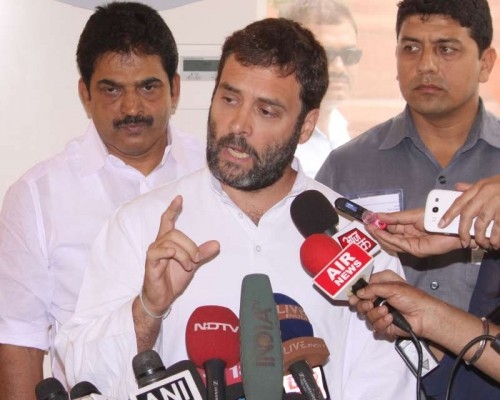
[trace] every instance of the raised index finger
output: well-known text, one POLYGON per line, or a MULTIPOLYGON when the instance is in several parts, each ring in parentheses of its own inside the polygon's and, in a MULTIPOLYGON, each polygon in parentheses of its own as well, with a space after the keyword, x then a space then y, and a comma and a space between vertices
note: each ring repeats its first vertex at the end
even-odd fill
POLYGON ((178 195, 172 200, 170 204, 167 208, 162 214, 158 233, 157 238, 161 237, 166 233, 174 229, 175 227, 175 222, 177 218, 182 210, 182 196, 178 195))

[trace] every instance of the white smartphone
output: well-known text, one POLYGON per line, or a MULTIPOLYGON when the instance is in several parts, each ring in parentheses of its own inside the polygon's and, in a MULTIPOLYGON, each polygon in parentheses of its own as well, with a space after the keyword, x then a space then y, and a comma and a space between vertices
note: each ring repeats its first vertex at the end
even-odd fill
MULTIPOLYGON (((424 222, 424 228, 429 232, 449 234, 458 234, 459 220, 460 216, 457 216, 449 225, 444 228, 439 228, 438 223, 444 214, 450 207, 457 197, 459 197, 463 192, 451 190, 434 189, 429 192, 425 205, 424 222)), ((493 220, 488 227, 485 236, 490 237, 493 224, 493 220)), ((470 231, 471 236, 474 236, 474 226, 475 218, 474 218, 470 231)))

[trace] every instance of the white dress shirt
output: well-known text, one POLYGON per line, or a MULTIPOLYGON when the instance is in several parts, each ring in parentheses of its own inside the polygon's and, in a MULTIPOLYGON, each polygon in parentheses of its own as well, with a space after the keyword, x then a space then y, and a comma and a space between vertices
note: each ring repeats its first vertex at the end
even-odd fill
MULTIPOLYGON (((0 342, 46 350, 51 346, 58 324, 64 324, 74 311, 85 267, 89 264, 89 249, 98 232, 115 209, 120 205, 160 185, 201 167, 205 164, 204 147, 195 137, 169 127, 169 145, 161 162, 147 177, 108 153, 92 122, 85 134, 69 142, 64 151, 50 159, 35 166, 10 187, 4 198, 4 204, 0 216, 0 342)), ((57 366, 52 365, 56 376, 57 366)))
MULTIPOLYGON (((300 264, 299 249, 304 239, 294 226, 290 216, 290 205, 296 195, 307 189, 315 189, 322 192, 333 202, 338 195, 321 184, 307 177, 300 170, 291 192, 264 214, 257 226, 234 204, 208 170, 204 168, 147 194, 120 208, 97 237, 92 253, 92 263, 87 270, 75 315, 63 328, 56 344, 58 355, 64 360, 69 383, 85 380, 92 382, 106 395, 119 399, 126 399, 136 388, 131 362, 137 351, 131 307, 143 284, 146 250, 157 234, 161 214, 176 195, 183 195, 183 209, 176 222, 175 226, 198 244, 214 238, 221 243, 221 251, 217 257, 199 269, 183 294, 174 302, 171 313, 164 321, 155 347, 166 366, 187 358, 185 343, 186 324, 194 309, 204 305, 219 305, 229 307, 238 315, 242 278, 248 274, 263 273, 269 276, 274 291, 290 296, 302 306, 314 328, 315 336, 324 339, 331 353, 325 368, 325 373, 332 398, 337 400, 364 399, 411 399, 415 397, 415 380, 391 343, 381 340, 375 340, 363 321, 345 305, 335 306, 313 288, 312 281, 300 264)), ((391 268, 399 274, 403 273, 398 259, 381 252, 376 258, 375 269, 391 268)), ((340 226, 345 226, 349 222, 341 217, 340 226)))
POLYGON ((329 121, 328 133, 321 132, 316 126, 311 136, 305 143, 299 144, 296 150, 295 155, 300 161, 302 167, 307 176, 314 178, 325 160, 331 151, 349 141, 351 138, 348 131, 348 122, 338 109, 333 109, 330 114, 329 121))

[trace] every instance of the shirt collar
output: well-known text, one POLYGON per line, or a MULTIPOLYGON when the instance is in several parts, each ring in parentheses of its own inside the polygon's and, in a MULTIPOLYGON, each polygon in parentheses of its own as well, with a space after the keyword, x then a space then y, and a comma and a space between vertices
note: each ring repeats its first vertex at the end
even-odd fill
MULTIPOLYGON (((485 110, 483 100, 480 98, 477 116, 471 128, 466 142, 463 148, 464 151, 474 146, 478 139, 482 139, 495 147, 500 148, 500 121, 490 113, 485 110)), ((379 150, 386 150, 395 147, 406 138, 410 138, 417 147, 425 147, 418 133, 413 121, 408 105, 406 105, 405 110, 391 120, 389 131, 385 139, 379 146, 379 150)))

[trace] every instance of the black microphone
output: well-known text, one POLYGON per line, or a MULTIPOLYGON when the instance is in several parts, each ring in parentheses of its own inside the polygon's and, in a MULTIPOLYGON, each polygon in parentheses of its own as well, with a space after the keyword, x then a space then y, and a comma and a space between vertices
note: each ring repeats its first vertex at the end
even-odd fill
POLYGON ((130 395, 129 400, 173 399, 186 400, 206 400, 206 389, 202 379, 194 363, 188 360, 181 360, 166 369, 158 354, 153 350, 149 350, 136 355, 133 360, 133 366, 134 372, 139 388, 140 389, 130 395))
POLYGON ((324 233, 332 237, 337 231, 337 225, 340 219, 333 206, 325 196, 320 192, 316 190, 306 190, 298 195, 292 202, 290 209, 291 217, 295 225, 301 234, 306 238, 315 233, 324 233))
POLYGON ((82 381, 73 386, 70 392, 70 396, 71 400, 79 399, 87 397, 93 394, 97 394, 101 395, 101 394, 97 388, 91 383, 87 381, 82 381))
POLYGON ((37 384, 35 388, 35 394, 37 400, 69 400, 69 395, 63 386, 60 381, 52 377, 44 379, 37 384))
POLYGON ((163 379, 165 379, 168 375, 165 367, 160 357, 156 351, 152 350, 148 350, 138 354, 133 358, 132 363, 134 373, 138 387, 141 388, 163 379))

